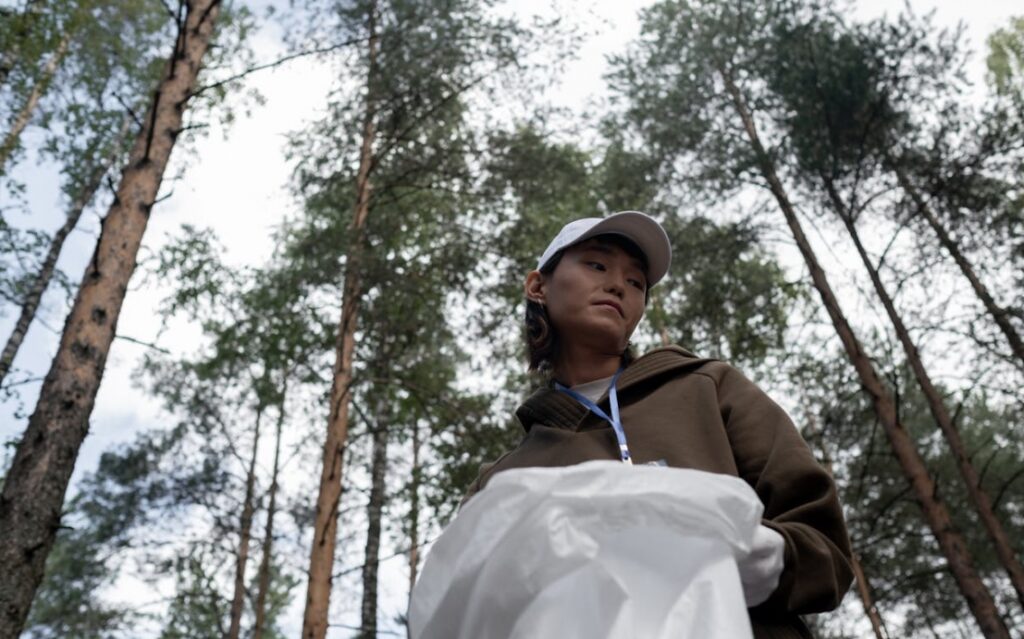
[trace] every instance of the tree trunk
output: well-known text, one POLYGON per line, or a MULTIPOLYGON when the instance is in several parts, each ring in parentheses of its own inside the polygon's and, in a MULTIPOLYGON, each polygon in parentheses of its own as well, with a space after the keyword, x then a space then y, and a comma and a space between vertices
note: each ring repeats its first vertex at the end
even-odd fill
POLYGON ((831 181, 826 179, 825 184, 831 201, 853 241, 859 256, 868 272, 875 290, 892 324, 916 379, 925 397, 934 420, 939 427, 950 448, 966 486, 970 500, 978 514, 996 550, 997 555, 1008 574, 1019 601, 1024 605, 1024 568, 1017 559, 1007 533, 993 511, 991 499, 981 486, 981 480, 971 461, 959 431, 938 390, 934 385, 921 360, 919 352, 869 256, 862 243, 852 218, 831 181))
MULTIPOLYGON (((416 582, 417 576, 420 550, 419 545, 419 489, 421 478, 421 471, 419 454, 420 450, 420 431, 418 423, 414 423, 412 433, 412 458, 409 527, 410 542, 409 547, 409 593, 408 602, 411 603, 412 592, 416 582)), ((408 621, 408 605, 405 618, 407 635, 410 631, 408 621)))
MULTIPOLYGON (((1024 367, 1024 340, 1009 321, 1009 314, 995 302, 994 298, 974 271, 973 267, 960 250, 958 245, 946 230, 903 170, 891 156, 887 158, 897 176, 900 185, 913 201, 918 211, 936 233, 942 246, 950 253, 960 270, 970 283, 975 293, 1005 336, 1015 357, 1020 361, 1019 366, 1024 367)), ((1018 597, 1021 594, 1018 588, 1018 597)))
POLYGON ((323 639, 326 635, 337 531, 337 510, 342 488, 343 458, 347 440, 349 405, 349 388, 352 382, 352 366, 355 347, 355 334, 361 293, 360 258, 363 248, 363 231, 369 210, 370 174, 373 158, 373 143, 376 131, 374 123, 375 111, 372 89, 376 72, 377 43, 375 3, 371 3, 368 14, 368 67, 366 109, 362 132, 362 140, 356 184, 356 205, 351 227, 353 232, 345 268, 342 309, 336 344, 336 354, 330 398, 330 407, 323 453, 322 470, 317 500, 309 565, 309 575, 302 633, 303 639, 323 639))
POLYGON ((651 310, 650 317, 652 324, 659 336, 663 347, 671 344, 671 340, 666 326, 664 310, 656 294, 651 292, 651 310))
POLYGON ((254 439, 250 462, 246 477, 244 501, 240 517, 239 540, 233 589, 233 596, 230 611, 230 623, 227 635, 228 639, 239 639, 241 618, 244 605, 245 591, 245 572, 249 554, 252 521, 254 512, 254 502, 255 480, 262 414, 264 409, 261 405, 257 410, 254 429, 254 439))
POLYGON ((67 52, 70 44, 70 33, 64 35, 57 48, 44 65, 42 75, 32 88, 21 109, 15 117, 10 129, 0 144, 0 175, 4 174, 6 165, 17 146, 22 133, 30 121, 41 98, 48 88, 60 64, 67 52))
POLYGON ((859 596, 862 602, 866 615, 869 619, 876 639, 890 639, 886 630, 879 612, 875 604, 871 589, 858 554, 854 551, 851 557, 851 563, 859 596))
POLYGON ((362 574, 363 592, 361 611, 362 622, 359 637, 363 639, 377 639, 377 596, 379 555, 382 513, 386 497, 385 490, 385 478, 387 467, 388 425, 388 414, 385 398, 381 398, 377 412, 373 435, 371 471, 371 489, 368 507, 368 518, 367 537, 362 574))
POLYGON ((219 0, 194 0, 191 4, 147 118, 147 122, 136 139, 115 198, 104 221, 94 255, 86 269, 76 299, 66 321, 59 348, 41 388, 39 400, 17 449, 0 496, 0 599, 0 637, 15 637, 21 632, 34 594, 42 578, 45 561, 60 525, 62 504, 79 448, 88 431, 88 423, 131 274, 135 268, 138 249, 176 137, 181 128, 183 112, 211 38, 219 9, 219 0))
MULTIPOLYGON (((875 639, 890 639, 874 599, 869 582, 864 571, 859 555, 854 548, 851 548, 851 567, 854 574, 856 587, 866 615, 871 624, 875 639)), ((815 420, 811 417, 809 421, 810 439, 817 439, 822 458, 822 464, 830 475, 834 477, 834 471, 831 456, 825 443, 823 429, 817 427, 815 420)), ((855 545, 851 538, 851 546, 855 545)))
POLYGON ((899 421, 896 406, 844 315, 824 272, 820 266, 786 193, 775 171, 774 164, 762 144, 746 102, 729 72, 723 68, 718 70, 755 153, 761 174, 766 181, 784 216, 808 268, 812 279, 865 392, 871 397, 875 412, 885 430, 897 459, 920 504, 926 520, 948 562, 953 575, 985 637, 1010 639, 1007 628, 997 609, 991 593, 977 573, 963 537, 955 528, 948 511, 937 492, 936 487, 912 439, 899 421))
MULTIPOLYGON (((104 161, 99 162, 72 200, 65 222, 57 231, 51 241, 50 247, 37 275, 22 304, 19 317, 0 356, 0 387, 3 384, 37 311, 43 295, 47 289, 66 238, 76 226, 82 214, 101 186, 102 180, 117 158, 116 150, 104 161)), ((125 125, 115 140, 114 148, 118 149, 127 132, 127 124, 129 120, 125 119, 125 125)))
MULTIPOLYGON (((266 608, 270 585, 272 552, 273 548, 273 526, 276 513, 276 498, 277 494, 281 444, 283 427, 285 417, 284 402, 281 402, 276 427, 274 457, 270 490, 262 552, 261 562, 258 573, 258 591, 255 609, 255 621, 252 635, 252 639, 261 639, 266 623, 266 608)), ((282 390, 282 398, 287 394, 282 390)))

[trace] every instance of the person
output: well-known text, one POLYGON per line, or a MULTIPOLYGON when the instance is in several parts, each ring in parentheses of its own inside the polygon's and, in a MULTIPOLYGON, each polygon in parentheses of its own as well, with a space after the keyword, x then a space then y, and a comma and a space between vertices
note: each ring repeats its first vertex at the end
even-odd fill
POLYGON ((527 344, 530 370, 540 372, 548 381, 520 405, 515 414, 526 433, 520 444, 493 463, 485 464, 462 502, 470 500, 496 474, 513 468, 565 466, 601 459, 701 470, 740 477, 753 488, 765 508, 752 553, 737 564, 755 638, 812 637, 799 615, 837 608, 851 583, 850 546, 834 482, 828 472, 818 464, 786 413, 752 382, 727 363, 699 356, 674 344, 636 356, 629 340, 644 314, 651 288, 667 274, 672 251, 665 230, 651 217, 636 211, 623 211, 604 218, 582 218, 566 224, 548 246, 525 280, 527 344))

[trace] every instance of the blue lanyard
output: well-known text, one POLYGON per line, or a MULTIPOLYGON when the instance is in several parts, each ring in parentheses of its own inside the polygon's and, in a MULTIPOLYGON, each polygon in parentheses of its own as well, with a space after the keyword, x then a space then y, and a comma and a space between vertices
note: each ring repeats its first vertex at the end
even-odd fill
POLYGON ((609 401, 612 413, 611 418, 593 401, 579 393, 557 382, 555 384, 557 390, 571 396, 595 414, 610 423, 615 433, 618 443, 621 459, 624 463, 633 464, 620 417, 616 388, 617 380, 624 367, 620 367, 611 380, 609 387, 609 401))

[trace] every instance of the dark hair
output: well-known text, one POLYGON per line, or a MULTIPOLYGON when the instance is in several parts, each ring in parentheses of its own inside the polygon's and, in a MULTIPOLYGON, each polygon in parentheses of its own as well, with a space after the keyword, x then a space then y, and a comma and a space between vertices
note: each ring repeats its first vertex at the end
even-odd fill
MULTIPOLYGON (((545 306, 537 302, 527 299, 525 315, 525 338, 528 355, 528 372, 538 372, 547 377, 552 373, 554 361, 559 357, 560 341, 556 330, 550 320, 545 306)), ((620 248, 630 256, 641 261, 645 275, 649 269, 646 256, 636 243, 623 235, 615 234, 602 234, 593 238, 620 248)), ((548 277, 554 271, 564 255, 566 249, 562 249, 554 255, 539 272, 548 277)), ((636 355, 631 345, 623 353, 624 363, 628 364, 636 355)), ((649 286, 645 291, 645 307, 649 298, 649 286)))

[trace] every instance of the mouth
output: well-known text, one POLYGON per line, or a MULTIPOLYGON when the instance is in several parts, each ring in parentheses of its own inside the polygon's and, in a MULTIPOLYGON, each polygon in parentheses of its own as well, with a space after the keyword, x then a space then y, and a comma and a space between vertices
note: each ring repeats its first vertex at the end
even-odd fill
POLYGON ((595 303, 595 305, 608 306, 615 309, 619 314, 620 316, 624 317, 622 309, 617 303, 610 301, 604 301, 595 303))

